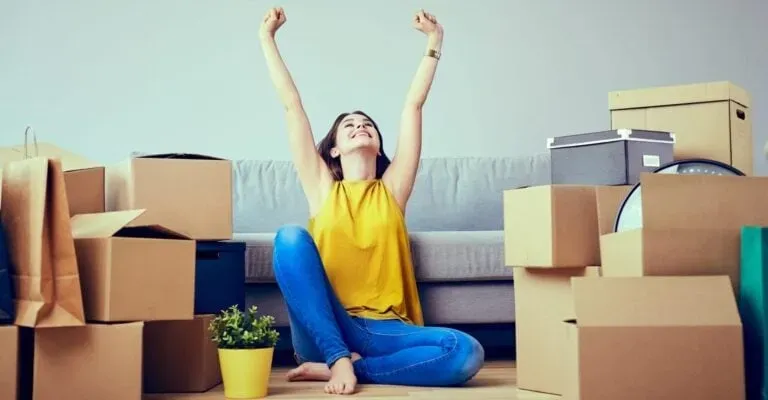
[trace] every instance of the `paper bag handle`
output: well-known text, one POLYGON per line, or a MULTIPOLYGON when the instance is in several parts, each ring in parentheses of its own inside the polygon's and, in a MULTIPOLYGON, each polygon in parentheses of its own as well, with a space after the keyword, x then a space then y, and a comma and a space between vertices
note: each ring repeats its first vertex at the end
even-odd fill
MULTIPOLYGON (((25 159, 29 158, 28 138, 31 127, 27 126, 25 130, 24 137, 24 155, 25 159)), ((32 157, 37 157, 39 153, 38 146, 36 138, 36 133, 32 132, 34 148, 35 148, 35 155, 32 157)))

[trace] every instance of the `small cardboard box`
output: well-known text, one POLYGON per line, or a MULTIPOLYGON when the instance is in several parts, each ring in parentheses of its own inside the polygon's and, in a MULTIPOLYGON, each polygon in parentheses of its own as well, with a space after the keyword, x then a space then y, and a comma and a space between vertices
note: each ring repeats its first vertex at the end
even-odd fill
POLYGON ((600 276, 600 268, 595 266, 590 267, 545 269, 541 268, 514 268, 516 345, 516 357, 517 385, 519 389, 562 395, 564 372, 563 367, 566 336, 561 323, 574 315, 571 285, 571 278, 587 276, 592 277, 600 276))
POLYGON ((750 115, 751 99, 746 90, 729 82, 708 82, 685 85, 667 86, 609 92, 609 104, 611 124, 612 129, 624 128, 658 130, 672 132, 676 137, 674 152, 675 159, 694 158, 703 158, 716 160, 733 166, 748 175, 752 175, 753 167, 753 149, 752 124, 750 115))
POLYGON ((144 210, 124 211, 76 215, 71 221, 81 281, 86 319, 90 321, 112 322, 125 321, 178 320, 194 318, 195 242, 187 237, 157 224, 150 224, 143 226, 129 226, 130 222, 143 215, 144 210))
POLYGON ((740 230, 743 225, 768 225, 768 177, 656 174, 645 174, 641 179, 642 197, 642 228, 602 235, 600 241, 603 276, 728 275, 732 280, 735 294, 739 290, 740 230))
POLYGON ((34 330, 34 353, 31 390, 33 400, 91 399, 134 400, 142 398, 142 363, 141 359, 143 322, 134 322, 121 324, 89 324, 85 326, 34 330))
POLYGON ((679 400, 684 399, 740 400, 745 398, 742 327, 735 299, 727 276, 699 276, 695 277, 578 278, 572 280, 575 320, 565 321, 566 341, 565 382, 563 399, 679 400))
POLYGON ((620 186, 595 186, 596 196, 596 202, 598 222, 598 230, 600 235, 602 235, 613 232, 617 214, 620 206, 625 199, 632 187, 631 185, 624 185, 620 186))
POLYGON ((107 211, 119 211, 135 209, 147 209, 146 213, 130 225, 142 225, 147 220, 181 233, 195 240, 230 240, 233 233, 232 200, 232 168, 231 161, 208 156, 188 154, 157 154, 134 157, 116 165, 107 167, 106 202, 107 211))
POLYGON ((105 168, 92 161, 52 144, 41 142, 34 145, 28 145, 26 153, 23 145, 0 148, 0 168, 5 163, 24 160, 29 157, 36 156, 54 158, 61 160, 70 212, 71 217, 78 214, 103 212, 105 208, 105 168))
POLYGON ((210 339, 209 324, 213 319, 213 315, 198 315, 192 320, 146 322, 145 326, 143 354, 144 366, 144 393, 179 393, 208 391, 222 382, 216 344, 210 339))
POLYGON ((7 399, 12 400, 17 399, 18 393, 19 367, 18 363, 19 359, 19 328, 14 325, 0 325, 0 399, 7 399))
POLYGON ((504 191, 504 239, 505 265, 511 267, 582 267, 588 265, 600 265, 599 239, 595 193, 594 186, 582 185, 545 185, 504 191))

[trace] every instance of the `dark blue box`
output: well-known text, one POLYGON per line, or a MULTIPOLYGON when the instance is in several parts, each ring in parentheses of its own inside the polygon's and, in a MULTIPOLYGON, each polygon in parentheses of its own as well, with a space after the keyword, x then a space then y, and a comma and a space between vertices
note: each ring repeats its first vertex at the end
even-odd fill
POLYGON ((241 310, 245 311, 245 243, 229 241, 197 241, 194 314, 214 314, 233 305, 237 305, 241 310))

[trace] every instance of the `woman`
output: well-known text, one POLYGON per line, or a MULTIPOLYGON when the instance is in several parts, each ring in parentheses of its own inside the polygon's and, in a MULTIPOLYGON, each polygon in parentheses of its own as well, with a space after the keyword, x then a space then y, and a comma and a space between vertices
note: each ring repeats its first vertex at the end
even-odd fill
POLYGON ((325 393, 352 394, 358 382, 402 385, 445 386, 462 384, 474 376, 484 363, 484 350, 474 338, 457 330, 424 326, 412 264, 404 211, 411 192, 420 158, 422 111, 439 59, 444 31, 433 16, 420 10, 415 16, 412 25, 427 36, 427 50, 419 66, 402 111, 399 138, 395 155, 391 163, 383 150, 381 133, 372 118, 360 111, 340 114, 315 150, 312 132, 298 92, 277 48, 274 34, 287 20, 282 8, 268 10, 261 26, 260 37, 269 72, 285 111, 292 159, 309 205, 310 217, 307 229, 292 225, 281 227, 275 237, 273 261, 276 279, 288 306, 295 355, 300 365, 288 373, 289 380, 326 380, 325 393))

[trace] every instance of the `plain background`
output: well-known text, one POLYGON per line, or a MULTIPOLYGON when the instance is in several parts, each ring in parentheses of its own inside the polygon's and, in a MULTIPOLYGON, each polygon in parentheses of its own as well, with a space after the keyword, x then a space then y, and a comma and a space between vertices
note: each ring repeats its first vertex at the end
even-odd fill
POLYGON ((768 172, 762 147, 768 138, 768 2, 759 0, 613 0, 548 0, 420 1, 285 0, 280 4, 258 0, 0 0, 0 145, 20 144, 26 125, 32 126, 39 140, 52 142, 106 164, 117 161, 133 152, 195 152, 233 159, 289 159, 282 111, 268 77, 257 36, 259 24, 267 8, 282 4, 289 20, 278 34, 278 43, 299 88, 317 140, 325 134, 337 113, 363 108, 377 120, 385 136, 385 148, 391 155, 395 144, 398 120, 404 97, 425 48, 425 37, 410 26, 413 15, 420 6, 435 14, 445 27, 444 53, 425 112, 423 156, 514 156, 545 152, 546 138, 609 128, 607 97, 611 90, 723 80, 729 80, 747 89, 753 98, 756 174, 768 172))

